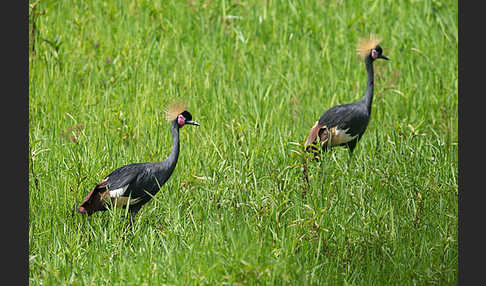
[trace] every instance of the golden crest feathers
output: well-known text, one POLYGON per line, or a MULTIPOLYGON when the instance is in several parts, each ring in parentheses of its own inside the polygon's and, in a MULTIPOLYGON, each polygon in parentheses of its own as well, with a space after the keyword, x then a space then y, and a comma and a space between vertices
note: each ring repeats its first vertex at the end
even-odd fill
POLYGON ((364 38, 360 40, 357 46, 356 50, 359 55, 362 59, 366 57, 370 52, 370 50, 375 48, 379 43, 381 40, 379 37, 373 34, 370 34, 369 38, 364 38))
POLYGON ((179 114, 186 110, 187 105, 185 102, 178 100, 180 101, 175 101, 168 105, 168 106, 165 110, 165 117, 167 121, 172 121, 176 119, 179 114))

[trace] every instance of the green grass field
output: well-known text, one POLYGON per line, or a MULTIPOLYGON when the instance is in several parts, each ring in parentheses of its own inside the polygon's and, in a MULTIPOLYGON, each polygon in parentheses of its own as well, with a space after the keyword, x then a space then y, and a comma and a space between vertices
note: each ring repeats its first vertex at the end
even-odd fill
POLYGON ((457 1, 209 1, 29 1, 29 285, 456 285, 458 264, 458 109, 458 12, 457 1), (181 129, 181 153, 175 173, 156 196, 139 211, 132 229, 126 231, 126 211, 118 209, 86 217, 72 213, 95 184, 117 167, 130 163, 163 160, 169 154, 172 142, 169 123, 164 120, 164 108, 175 98, 186 100, 193 116, 202 126, 181 129), (385 55, 392 60, 375 62, 375 92, 371 121, 351 160, 345 148, 336 148, 322 155, 321 162, 307 162, 300 149, 310 128, 328 107, 361 99, 366 85, 366 71, 355 52, 356 42, 372 33, 380 35, 385 55), (307 166, 308 187, 303 169, 307 166))

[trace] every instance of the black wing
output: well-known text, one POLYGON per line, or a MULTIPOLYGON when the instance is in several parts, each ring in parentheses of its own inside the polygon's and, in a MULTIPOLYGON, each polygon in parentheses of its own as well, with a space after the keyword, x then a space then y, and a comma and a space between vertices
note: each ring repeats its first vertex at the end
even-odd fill
POLYGON ((359 103, 352 103, 350 104, 345 104, 336 106, 331 108, 324 113, 319 120, 319 125, 324 125, 329 128, 336 127, 339 129, 344 130, 350 129, 346 132, 352 136, 359 135, 363 134, 367 126, 369 119, 369 117, 364 106, 359 103))
POLYGON ((135 181, 140 173, 143 172, 145 163, 134 163, 132 164, 126 165, 118 168, 108 175, 105 179, 108 179, 108 184, 107 186, 110 191, 116 189, 121 188, 135 181))
POLYGON ((128 165, 119 168, 107 176, 108 180, 108 186, 109 190, 115 190, 121 188, 126 188, 121 196, 135 198, 141 198, 150 197, 147 192, 154 196, 162 185, 163 185, 170 175, 162 170, 164 166, 158 167, 153 163, 136 163, 128 165))

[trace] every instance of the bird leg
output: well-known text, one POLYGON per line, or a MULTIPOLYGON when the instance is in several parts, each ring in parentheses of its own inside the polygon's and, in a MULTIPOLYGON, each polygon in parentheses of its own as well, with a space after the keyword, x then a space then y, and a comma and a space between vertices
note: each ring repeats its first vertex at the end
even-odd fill
POLYGON ((352 157, 354 149, 355 149, 356 145, 358 140, 356 139, 355 139, 351 141, 346 144, 349 149, 350 155, 352 157))
POLYGON ((134 221, 135 216, 138 212, 140 210, 141 206, 140 205, 138 206, 130 206, 129 211, 129 221, 128 226, 132 226, 132 225, 134 221))

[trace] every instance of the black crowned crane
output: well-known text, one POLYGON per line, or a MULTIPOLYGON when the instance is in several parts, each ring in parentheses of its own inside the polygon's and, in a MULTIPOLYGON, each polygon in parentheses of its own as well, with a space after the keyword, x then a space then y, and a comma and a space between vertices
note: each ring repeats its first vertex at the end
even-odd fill
POLYGON ((113 171, 94 187, 77 209, 78 213, 90 215, 95 212, 107 210, 109 206, 125 207, 128 205, 130 216, 130 223, 135 215, 145 203, 149 201, 169 179, 175 168, 178 160, 180 148, 179 135, 180 130, 185 124, 199 126, 200 124, 192 120, 192 116, 185 108, 185 104, 179 102, 171 105, 166 111, 166 119, 172 123, 172 132, 173 144, 172 149, 168 158, 160 162, 136 163, 123 166, 113 171))
POLYGON ((337 146, 347 146, 351 154, 367 128, 370 118, 373 96, 374 77, 373 62, 377 59, 383 59, 388 60, 388 58, 382 54, 382 49, 376 36, 372 35, 367 39, 361 40, 357 47, 357 51, 361 58, 364 59, 367 73, 367 86, 364 95, 360 101, 354 103, 338 105, 327 110, 320 118, 311 129, 304 146, 306 150, 314 152, 319 151, 315 145, 316 141, 320 143, 322 150, 326 151, 330 143, 330 147, 337 146))

